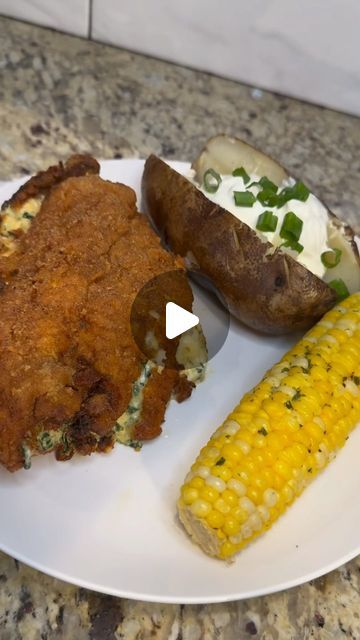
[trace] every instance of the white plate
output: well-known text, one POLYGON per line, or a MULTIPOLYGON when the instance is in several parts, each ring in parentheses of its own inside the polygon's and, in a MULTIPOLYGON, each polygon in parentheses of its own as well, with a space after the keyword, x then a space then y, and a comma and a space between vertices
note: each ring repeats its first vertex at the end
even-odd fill
MULTIPOLYGON (((258 382, 266 369, 276 361, 290 345, 289 339, 259 337, 232 321, 230 332, 223 348, 210 364, 207 379, 193 394, 191 399, 179 405, 174 402, 168 408, 163 434, 159 438, 144 446, 140 454, 119 445, 108 455, 95 455, 85 458, 78 457, 63 463, 56 463, 51 454, 34 460, 31 471, 20 471, 12 474, 0 469, 0 549, 20 560, 51 575, 87 588, 124 597, 153 601, 180 603, 218 602, 261 595, 294 586, 325 573, 360 553, 360 503, 358 496, 360 481, 360 429, 355 431, 346 447, 337 458, 269 532, 242 552, 235 563, 229 566, 206 556, 190 541, 176 520, 175 504, 182 481, 199 450, 246 390, 258 382)), ((139 192, 143 163, 140 159, 102 162, 102 176, 131 185, 139 192)), ((10 196, 20 181, 0 187, 0 201, 10 196)), ((171 163, 180 170, 187 169, 186 163, 171 163)))

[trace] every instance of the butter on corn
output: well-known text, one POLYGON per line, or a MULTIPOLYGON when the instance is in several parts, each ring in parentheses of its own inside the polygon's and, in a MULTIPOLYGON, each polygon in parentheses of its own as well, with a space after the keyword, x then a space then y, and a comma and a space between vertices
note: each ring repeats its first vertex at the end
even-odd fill
POLYGON ((243 398, 201 451, 185 480, 178 503, 179 517, 191 537, 207 554, 228 560, 255 538, 269 528, 312 480, 334 457, 360 419, 360 292, 351 296, 328 312, 320 322, 266 374, 260 383, 243 398))

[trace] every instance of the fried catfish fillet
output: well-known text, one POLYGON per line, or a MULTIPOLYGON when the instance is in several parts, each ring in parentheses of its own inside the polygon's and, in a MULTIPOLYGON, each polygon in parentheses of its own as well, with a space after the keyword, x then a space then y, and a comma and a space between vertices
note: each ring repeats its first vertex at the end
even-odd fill
POLYGON ((1 208, 0 227, 0 256, 9 256, 17 250, 20 237, 27 232, 33 219, 40 209, 43 199, 55 185, 60 183, 70 177, 99 174, 100 167, 95 158, 86 154, 77 154, 72 156, 64 163, 60 162, 56 165, 50 166, 46 171, 42 171, 29 179, 25 184, 21 186, 11 199, 3 203, 1 208))
MULTIPOLYGON (((11 255, 0 258, 0 271, 3 283, 0 297, 0 461, 10 472, 30 465, 32 455, 54 451, 57 459, 70 459, 75 452, 83 454, 111 449, 117 440, 135 446, 134 441, 153 438, 160 433, 166 407, 171 395, 181 400, 190 395, 194 385, 174 369, 157 367, 140 352, 132 336, 129 318, 135 295, 152 277, 176 269, 184 273, 176 294, 178 302, 190 310, 193 300, 182 262, 161 248, 159 241, 144 217, 137 212, 135 193, 129 187, 104 181, 96 175, 69 177, 65 174, 62 178, 28 193, 33 199, 42 196, 41 206, 26 232, 20 234, 11 255)), ((90 163, 90 173, 97 173, 96 160, 90 163)), ((20 199, 19 193, 9 205, 13 208, 20 199)), ((27 198, 21 196, 20 206, 26 208, 27 198)))

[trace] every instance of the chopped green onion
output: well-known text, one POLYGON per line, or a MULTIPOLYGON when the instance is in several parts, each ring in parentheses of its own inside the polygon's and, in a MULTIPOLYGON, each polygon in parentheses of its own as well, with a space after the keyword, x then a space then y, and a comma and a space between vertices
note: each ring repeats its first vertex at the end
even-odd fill
POLYGON ((257 198, 258 200, 263 206, 274 207, 278 205, 278 195, 272 190, 268 189, 264 189, 258 193, 257 198))
POLYGON ((254 181, 247 187, 250 188, 253 186, 261 187, 263 191, 264 190, 271 191, 276 194, 278 190, 278 186, 270 180, 265 176, 258 181, 254 181))
POLYGON ((265 190, 271 191, 275 193, 277 193, 278 188, 277 185, 270 180, 265 176, 260 179, 259 183, 262 187, 264 191, 265 190))
POLYGON ((268 232, 275 232, 278 220, 278 217, 270 211, 266 211, 259 215, 257 222, 256 227, 259 231, 268 232))
POLYGON ((32 453, 30 447, 28 446, 23 442, 21 446, 23 457, 23 468, 27 470, 31 469, 31 463, 32 453))
POLYGON ((243 180, 244 184, 246 184, 250 181, 250 177, 247 173, 245 169, 242 167, 238 167, 240 168, 236 168, 232 173, 233 176, 236 177, 241 177, 243 180))
POLYGON ((222 181, 221 177, 216 171, 211 168, 205 172, 203 179, 204 187, 207 192, 211 193, 215 193, 218 189, 222 181))
POLYGON ((292 212, 288 212, 285 216, 283 222, 280 232, 280 237, 292 243, 299 241, 303 226, 303 221, 297 216, 292 212))
POLYGON ((296 182, 293 188, 293 195, 294 199, 304 202, 309 198, 310 192, 309 190, 303 182, 299 181, 297 182, 296 182))
POLYGON ((127 442, 123 444, 125 444, 130 447, 137 451, 140 451, 142 448, 142 442, 135 440, 130 440, 127 442))
POLYGON ((300 389, 296 389, 296 391, 292 398, 293 401, 298 400, 302 397, 305 397, 305 394, 301 393, 301 391, 300 389))
POLYGON ((39 439, 41 448, 45 451, 50 450, 53 446, 53 441, 49 432, 44 431, 46 432, 42 432, 39 436, 39 439))
POLYGON ((349 296, 350 294, 348 289, 346 285, 342 279, 337 279, 333 280, 328 283, 330 287, 334 289, 337 295, 337 301, 339 302, 343 300, 349 296))
POLYGON ((62 434, 61 441, 62 445, 62 449, 65 455, 70 449, 70 443, 69 439, 65 430, 64 430, 62 434))
POLYGON ((300 181, 295 183, 292 187, 285 187, 280 193, 278 197, 278 202, 277 207, 281 207, 290 200, 298 200, 304 202, 309 198, 310 192, 308 188, 300 181))
POLYGON ((242 192, 238 191, 234 191, 234 196, 235 204, 236 206, 247 207, 252 207, 256 199, 254 195, 250 192, 248 191, 242 192))
POLYGON ((336 267, 339 263, 341 258, 342 252, 340 249, 334 248, 334 249, 327 251, 323 252, 321 255, 321 260, 323 264, 326 268, 332 268, 336 267))
POLYGON ((299 253, 301 253, 303 250, 304 248, 305 247, 298 242, 293 240, 292 241, 288 240, 281 245, 279 246, 289 248, 299 253))

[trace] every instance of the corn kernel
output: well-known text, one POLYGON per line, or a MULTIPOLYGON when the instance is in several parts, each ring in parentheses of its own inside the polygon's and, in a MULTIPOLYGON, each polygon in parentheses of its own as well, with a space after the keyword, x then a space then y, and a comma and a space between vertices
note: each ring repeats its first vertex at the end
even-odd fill
POLYGON ((247 492, 247 496, 253 503, 257 505, 258 503, 259 505, 262 500, 262 494, 260 490, 253 485, 251 485, 250 487, 249 485, 247 492))
POLYGON ((242 538, 246 539, 251 537, 253 533, 253 530, 247 523, 243 525, 242 526, 240 530, 242 535, 242 538))
POLYGON ((261 494, 262 496, 263 491, 267 488, 268 484, 262 473, 263 472, 259 472, 257 476, 252 480, 252 486, 254 486, 261 494))
POLYGON ((288 447, 279 454, 279 460, 284 462, 291 466, 297 466, 301 464, 306 454, 306 450, 305 446, 300 443, 294 443, 292 446, 288 447))
MULTIPOLYGON (((208 468, 210 473, 210 469, 214 463, 214 459, 204 454, 199 457, 199 462, 201 462, 201 465, 208 468)), ((218 454, 217 459, 219 456, 218 454)))
POLYGON ((263 465, 262 463, 261 467, 267 466, 265 467, 272 467, 274 463, 277 458, 277 454, 275 450, 270 449, 270 447, 268 447, 260 453, 263 459, 263 465))
POLYGON ((284 478, 277 473, 275 472, 275 468, 272 473, 272 477, 271 484, 272 487, 277 490, 281 489, 284 483, 284 478))
POLYGON ((240 525, 244 523, 248 520, 249 516, 249 512, 245 509, 239 506, 232 510, 232 514, 234 518, 239 521, 240 525))
POLYGON ((200 518, 203 518, 207 516, 211 510, 211 508, 210 504, 203 500, 199 499, 196 499, 191 505, 191 510, 194 515, 200 518))
POLYGON ((311 442, 311 437, 307 431, 302 428, 301 428, 298 433, 296 437, 297 437, 297 442, 306 449, 310 446, 311 442))
POLYGON ((243 453, 241 449, 235 444, 227 444, 223 446, 222 454, 226 459, 226 460, 236 464, 242 459, 243 455, 243 453))
POLYGON ((256 471, 256 463, 251 459, 247 458, 243 461, 242 466, 243 468, 249 475, 250 478, 256 471))
POLYGON ((236 471, 236 478, 240 480, 243 484, 247 486, 249 484, 250 480, 249 475, 245 470, 237 468, 236 471))
POLYGON ((224 522, 224 515, 220 512, 212 508, 206 517, 206 520, 208 524, 211 528, 217 529, 222 527, 224 522))
POLYGON ((220 551, 220 553, 221 557, 225 558, 229 557, 235 553, 236 551, 236 546, 229 541, 225 541, 222 545, 220 551))
POLYGON ((199 465, 196 470, 196 475, 205 480, 210 474, 210 470, 208 466, 203 465, 199 465))
POLYGON ((243 538, 241 533, 239 533, 235 535, 229 537, 229 541, 233 544, 238 547, 242 542, 243 538))
POLYGON ((262 527, 262 521, 260 515, 257 513, 259 512, 255 512, 249 517, 248 524, 252 529, 254 531, 259 531, 262 527))
POLYGON ((267 507, 263 505, 260 505, 258 508, 258 512, 263 522, 267 522, 270 519, 270 515, 269 511, 267 507))
POLYGON ((246 486, 240 481, 233 478, 229 480, 227 484, 229 488, 230 489, 235 492, 238 496, 243 497, 246 493, 246 486))
POLYGON ((309 435, 311 439, 314 443, 319 443, 323 436, 323 430, 318 424, 313 421, 312 421, 305 424, 304 425, 304 429, 309 435))
POLYGON ((219 495, 218 491, 214 488, 210 486, 206 485, 201 490, 200 495, 202 499, 211 503, 215 502, 218 499, 219 495))
POLYGON ((230 515, 229 515, 225 517, 225 521, 223 526, 222 528, 225 534, 229 536, 236 535, 240 530, 241 525, 240 524, 238 520, 234 517, 230 515))
POLYGON ((266 486, 266 488, 270 486, 271 486, 273 479, 274 473, 272 468, 266 468, 262 470, 261 474, 265 482, 266 486))
POLYGON ((239 499, 239 506, 243 509, 244 509, 249 513, 251 513, 255 511, 255 507, 254 503, 247 497, 245 496, 239 499))
POLYGON ((274 418, 276 419, 281 417, 285 413, 285 409, 284 405, 279 403, 274 400, 269 399, 264 401, 262 406, 270 418, 274 418))
POLYGON ((211 469, 211 474, 215 477, 217 477, 221 479, 225 482, 226 482, 231 479, 232 475, 232 472, 227 466, 223 465, 214 465, 211 469))
POLYGON ((254 447, 261 448, 265 447, 266 445, 266 437, 265 435, 257 434, 254 438, 254 447))
POLYGON ((226 486, 225 482, 221 478, 210 475, 205 481, 207 485, 212 487, 218 491, 219 493, 223 492, 226 488, 226 486))
POLYGON ((194 478, 190 480, 189 485, 191 487, 195 489, 200 489, 204 486, 205 482, 202 478, 198 477, 195 476, 194 478))
MULTIPOLYGON (((248 441, 246 441, 242 436, 242 439, 239 439, 235 440, 235 446, 237 446, 244 456, 249 454, 251 450, 251 446, 248 441)), ((243 432, 241 435, 243 436, 243 432)))
POLYGON ((319 451, 315 453, 315 460, 317 468, 321 469, 322 468, 326 465, 326 461, 327 461, 326 457, 324 453, 320 451, 319 451))
POLYGON ((281 497, 285 504, 286 504, 290 503, 293 499, 294 497, 294 493, 293 489, 288 485, 290 484, 287 484, 282 488, 281 493, 281 497))
POLYGON ((202 450, 206 455, 207 457, 212 459, 214 458, 218 458, 220 455, 220 451, 218 448, 211 446, 212 447, 208 446, 202 450))
POLYGON ((188 486, 184 486, 182 490, 182 496, 183 500, 186 505, 191 505, 199 496, 199 492, 195 489, 192 488, 188 486))
POLYGON ((221 498, 218 498, 214 503, 214 508, 221 513, 225 515, 226 514, 230 512, 231 508, 227 502, 221 498))
POLYGON ((222 493, 222 497, 229 506, 232 507, 236 506, 238 503, 239 498, 237 494, 233 491, 229 489, 227 489, 222 493))
POLYGON ((241 446, 239 442, 240 441, 242 441, 248 443, 251 448, 253 441, 253 435, 249 429, 247 428, 242 428, 236 435, 234 441, 239 447, 241 446))
POLYGON ((252 400, 243 400, 241 404, 241 412, 244 413, 253 414, 257 409, 256 403, 252 400))
POLYGON ((239 429, 239 425, 236 421, 232 420, 227 420, 224 424, 224 433, 233 436, 237 433, 239 429))
POLYGON ((225 435, 220 435, 222 436, 217 437, 211 441, 212 446, 213 446, 221 451, 223 446, 228 442, 228 437, 227 439, 225 435))
POLYGON ((265 457, 262 451, 253 451, 251 455, 251 459, 252 459, 256 466, 256 468, 261 469, 265 464, 265 457))
POLYGON ((274 469, 280 476, 286 480, 289 480, 292 476, 292 470, 290 466, 285 462, 279 460, 274 464, 274 469))
POLYGON ((284 433, 280 433, 274 432, 275 433, 270 433, 268 436, 268 446, 270 451, 278 452, 285 448, 285 447, 287 443, 287 439, 284 433))
POLYGON ((275 506, 278 500, 278 494, 274 489, 270 488, 264 491, 263 498, 265 506, 272 508, 271 507, 275 506))
POLYGON ((260 410, 257 415, 258 416, 253 418, 252 424, 256 427, 256 429, 258 432, 265 429, 268 432, 270 428, 270 424, 269 419, 266 413, 260 410), (260 413, 264 413, 264 416, 260 415, 260 413))

